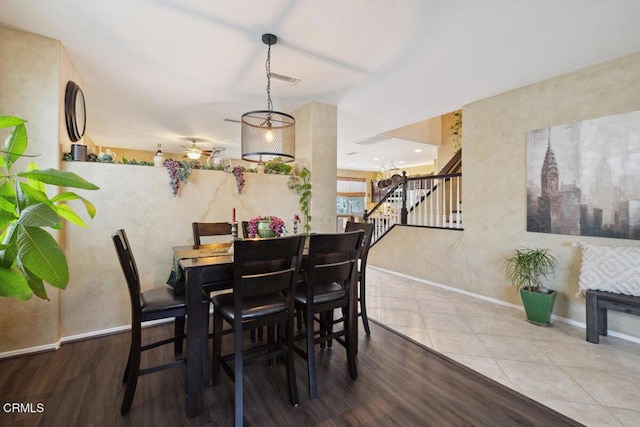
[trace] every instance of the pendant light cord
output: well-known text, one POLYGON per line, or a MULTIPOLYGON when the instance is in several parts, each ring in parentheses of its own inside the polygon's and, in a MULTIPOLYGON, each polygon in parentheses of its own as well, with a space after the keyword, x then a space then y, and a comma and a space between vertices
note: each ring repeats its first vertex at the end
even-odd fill
POLYGON ((265 65, 267 77, 267 87, 268 103, 267 110, 272 112, 273 108, 270 91, 271 66, 271 45, 269 45, 268 48, 268 53, 266 63, 265 65))

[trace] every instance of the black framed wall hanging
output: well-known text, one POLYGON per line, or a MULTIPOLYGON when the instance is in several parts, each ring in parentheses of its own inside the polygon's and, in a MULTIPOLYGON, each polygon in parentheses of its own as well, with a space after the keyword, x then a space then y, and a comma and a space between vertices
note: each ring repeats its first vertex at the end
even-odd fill
POLYGON ((65 115, 67 131, 70 139, 73 142, 79 141, 84 136, 86 125, 86 108, 84 95, 82 90, 74 81, 69 81, 67 84, 65 94, 65 115))

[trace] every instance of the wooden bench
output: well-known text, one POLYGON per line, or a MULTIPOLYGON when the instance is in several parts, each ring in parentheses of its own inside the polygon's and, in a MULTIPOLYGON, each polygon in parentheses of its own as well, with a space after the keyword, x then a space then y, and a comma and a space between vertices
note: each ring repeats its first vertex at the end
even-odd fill
POLYGON ((586 290, 586 311, 587 341, 596 344, 599 342, 599 335, 607 336, 607 310, 614 310, 640 316, 640 297, 613 293, 604 291, 586 290))

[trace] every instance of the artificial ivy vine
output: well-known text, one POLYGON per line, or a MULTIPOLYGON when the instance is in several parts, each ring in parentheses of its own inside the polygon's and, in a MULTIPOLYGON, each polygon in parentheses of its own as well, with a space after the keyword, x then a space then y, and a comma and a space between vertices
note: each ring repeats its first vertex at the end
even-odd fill
POLYGON ((291 175, 288 183, 288 187, 297 193, 300 197, 299 202, 303 219, 303 229, 305 234, 309 234, 311 231, 311 223, 312 217, 310 214, 310 202, 312 193, 311 190, 311 175, 309 170, 304 166, 299 176, 291 175))

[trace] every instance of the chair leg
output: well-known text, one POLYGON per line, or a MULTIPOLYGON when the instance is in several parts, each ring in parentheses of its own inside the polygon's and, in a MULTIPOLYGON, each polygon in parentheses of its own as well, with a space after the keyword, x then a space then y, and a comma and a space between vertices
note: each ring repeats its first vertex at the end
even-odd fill
POLYGON ((220 375, 220 361, 221 355, 223 320, 222 315, 214 311, 213 331, 213 344, 212 371, 212 383, 216 385, 219 381, 220 375))
POLYGON ((370 330, 367 313, 366 308, 366 296, 365 277, 363 274, 360 279, 359 288, 360 300, 359 298, 360 304, 360 312, 362 320, 366 335, 370 337, 370 330))
POLYGON ((140 369, 141 347, 141 326, 139 325, 132 325, 132 340, 129 359, 127 366, 127 371, 125 374, 125 378, 127 378, 127 384, 121 408, 121 414, 126 415, 130 410, 135 393, 140 369))
POLYGON ((305 311, 300 308, 296 308, 296 314, 297 330, 302 332, 303 328, 303 321, 305 317, 306 316, 305 311))
POLYGON ((125 383, 128 381, 129 376, 130 364, 131 366, 132 349, 130 345, 130 350, 128 355, 127 364, 124 373, 122 382, 125 383))
MULTIPOLYGON (((325 337, 333 332, 333 327, 334 315, 333 310, 329 310, 320 314, 320 339, 325 337)), ((332 339, 325 341, 321 341, 320 346, 321 349, 325 349, 327 347, 332 348, 332 339)))
MULTIPOLYGON (((280 337, 276 335, 276 330, 275 325, 267 325, 267 344, 268 352, 272 352, 276 350, 280 345, 280 337)), ((268 361, 268 366, 272 368, 274 365, 274 358, 269 358, 268 361)), ((257 331, 263 331, 263 327, 259 327, 257 331)))
POLYGON ((307 362, 309 386, 309 394, 311 399, 317 398, 317 383, 315 365, 314 338, 314 331, 313 310, 310 306, 305 309, 306 315, 306 330, 307 352, 307 362))
POLYGON ((323 351, 325 349, 327 345, 326 341, 321 340, 327 335, 328 316, 328 312, 324 312, 319 314, 319 336, 321 341, 320 342, 320 347, 323 351))
MULTIPOLYGON (((330 311, 326 313, 326 334, 333 334, 334 310, 330 310, 330 311)), ((327 341, 327 345, 330 349, 332 346, 332 340, 331 339, 327 341)))
POLYGON ((294 336, 293 321, 287 321, 284 328, 279 327, 278 330, 286 329, 286 347, 287 345, 286 362, 287 378, 289 389, 290 401, 292 405, 297 406, 299 400, 295 370, 294 343, 294 336))
POLYGON ((243 426, 243 344, 242 346, 243 337, 241 320, 235 318, 234 325, 234 378, 235 400, 235 425, 239 427, 243 426))
POLYGON ((174 347, 175 347, 174 352, 176 356, 182 354, 183 348, 184 337, 185 329, 184 330, 185 324, 185 316, 176 316, 175 319, 174 335, 176 336, 174 347))
POLYGON ((351 379, 355 380, 357 377, 356 358, 357 352, 357 343, 353 336, 354 327, 356 329, 358 324, 357 319, 357 306, 352 306, 355 313, 350 313, 346 316, 343 317, 344 321, 345 336, 344 337, 346 345, 348 368, 351 379))

